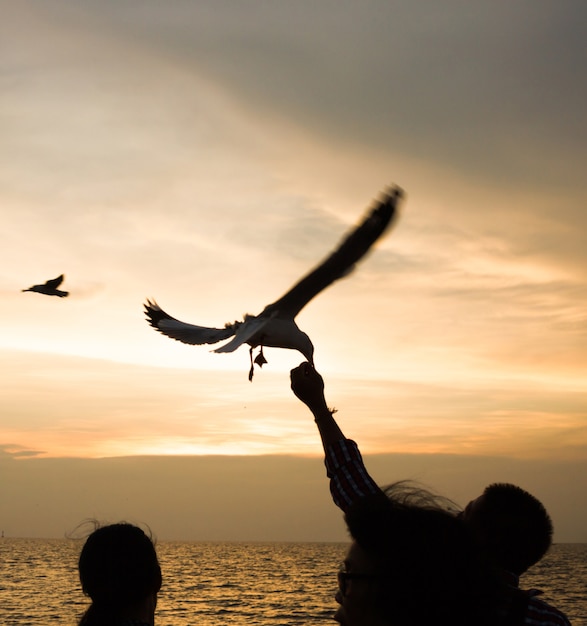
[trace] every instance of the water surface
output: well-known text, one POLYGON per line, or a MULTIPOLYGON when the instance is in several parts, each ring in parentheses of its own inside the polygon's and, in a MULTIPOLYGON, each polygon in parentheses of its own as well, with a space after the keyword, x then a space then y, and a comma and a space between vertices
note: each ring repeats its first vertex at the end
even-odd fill
MULTIPOLYGON (((196 623, 200 626, 280 626, 329 624, 335 609, 336 571, 349 545, 341 543, 242 543, 158 542, 157 548, 164 576, 156 617, 156 626, 185 626, 196 623)), ((58 624, 74 626, 88 603, 82 593, 77 574, 77 559, 84 541, 68 539, 55 540, 3 538, 0 542, 0 625, 7 626, 58 624)), ((543 560, 523 577, 523 588, 537 587, 545 591, 544 599, 565 612, 575 626, 587 626, 587 544, 556 544, 543 560)))

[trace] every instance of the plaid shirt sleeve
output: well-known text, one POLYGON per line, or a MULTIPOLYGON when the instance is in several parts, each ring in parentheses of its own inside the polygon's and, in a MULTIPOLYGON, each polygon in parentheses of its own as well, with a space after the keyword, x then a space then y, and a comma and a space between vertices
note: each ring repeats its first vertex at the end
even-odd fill
POLYGON ((524 624, 530 626, 571 626, 570 622, 564 613, 531 595, 524 620, 524 624))
POLYGON ((524 626, 571 626, 570 622, 564 613, 553 607, 539 597, 544 593, 538 589, 519 589, 519 577, 512 573, 505 570, 499 570, 500 577, 504 583, 502 597, 503 603, 500 607, 500 612, 505 624, 524 626))
POLYGON ((357 445, 354 441, 347 439, 341 439, 326 449, 325 463, 330 483, 330 489, 334 503, 345 513, 354 501, 365 496, 382 492, 367 472, 357 445))

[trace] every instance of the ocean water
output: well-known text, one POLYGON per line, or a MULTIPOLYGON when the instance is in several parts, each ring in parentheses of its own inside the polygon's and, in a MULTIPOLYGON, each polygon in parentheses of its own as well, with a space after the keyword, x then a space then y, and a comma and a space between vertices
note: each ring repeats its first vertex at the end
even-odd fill
MULTIPOLYGON (((156 626, 186 626, 194 623, 200 626, 271 626, 303 624, 309 626, 330 623, 335 609, 336 572, 347 548, 347 543, 242 543, 157 542, 164 578, 156 615, 156 626)), ((83 541, 69 539, 55 540, 2 538, 0 542, 0 626, 13 626, 59 624, 75 626, 88 601, 82 594, 77 575, 77 558, 83 541)), ((565 612, 574 626, 587 626, 587 544, 557 544, 544 560, 523 577, 523 586, 541 588, 545 593, 544 598, 565 612)))

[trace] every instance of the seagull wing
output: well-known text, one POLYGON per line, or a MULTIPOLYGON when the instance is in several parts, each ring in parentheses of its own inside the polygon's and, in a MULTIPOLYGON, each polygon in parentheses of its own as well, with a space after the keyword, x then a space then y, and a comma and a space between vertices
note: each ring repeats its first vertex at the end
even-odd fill
POLYGON ((51 289, 55 289, 60 286, 64 279, 64 274, 62 274, 56 278, 49 280, 46 281, 43 286, 44 286, 51 289))
POLYGON ((214 352, 219 353, 232 352, 245 343, 265 326, 269 321, 270 317, 263 317, 247 316, 244 321, 239 327, 233 339, 222 346, 214 350, 214 352))
POLYGON ((174 318, 161 309, 154 301, 147 300, 147 302, 144 306, 148 323, 154 328, 163 334, 171 338, 187 344, 195 345, 210 344, 226 339, 234 335, 236 331, 237 325, 228 325, 224 328, 219 329, 194 325, 183 322, 174 318))
POLYGON ((308 302, 321 291, 335 281, 349 274, 354 269, 354 265, 366 254, 374 243, 386 230, 395 214, 398 200, 403 196, 402 190, 397 187, 392 187, 386 192, 382 199, 375 204, 364 219, 349 233, 338 247, 327 258, 304 277, 279 299, 265 308, 262 315, 274 315, 295 317, 308 302))

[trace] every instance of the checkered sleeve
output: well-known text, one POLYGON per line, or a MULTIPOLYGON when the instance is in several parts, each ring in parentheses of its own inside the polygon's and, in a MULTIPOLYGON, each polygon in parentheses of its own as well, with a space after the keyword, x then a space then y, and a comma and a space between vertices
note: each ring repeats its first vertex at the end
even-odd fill
POLYGON ((353 502, 359 498, 382 492, 368 473, 364 465, 361 454, 356 443, 348 439, 341 439, 326 449, 325 463, 330 483, 330 489, 334 503, 345 513, 353 502))
POLYGON ((571 626, 570 622, 564 613, 535 597, 531 597, 528 604, 526 615, 523 623, 528 626, 571 626))

